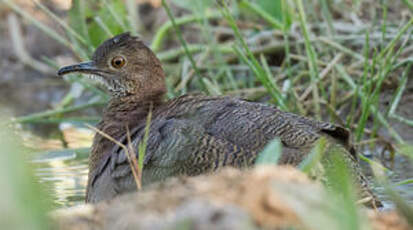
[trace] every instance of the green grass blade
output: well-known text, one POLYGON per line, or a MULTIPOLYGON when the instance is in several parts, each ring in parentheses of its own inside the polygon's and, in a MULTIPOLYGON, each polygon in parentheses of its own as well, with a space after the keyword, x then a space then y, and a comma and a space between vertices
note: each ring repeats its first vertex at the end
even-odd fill
POLYGON ((256 165, 269 164, 276 165, 282 154, 282 147, 280 139, 276 138, 267 144, 264 148, 259 154, 255 163, 256 165))

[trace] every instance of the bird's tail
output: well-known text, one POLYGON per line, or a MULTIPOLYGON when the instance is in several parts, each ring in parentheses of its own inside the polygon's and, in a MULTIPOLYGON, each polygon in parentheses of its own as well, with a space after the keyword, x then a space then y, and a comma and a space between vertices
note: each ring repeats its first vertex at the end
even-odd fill
MULTIPOLYGON (((324 168, 327 174, 330 173, 336 174, 337 176, 348 175, 357 189, 358 203, 364 204, 365 206, 373 208, 381 207, 383 206, 381 202, 374 193, 371 188, 369 182, 367 178, 362 171, 358 159, 353 156, 353 154, 348 152, 348 149, 342 147, 341 145, 332 143, 330 146, 328 146, 322 161, 323 168, 324 168), (338 172, 344 168, 348 173, 344 172, 344 174, 342 172, 338 172)), ((336 181, 329 181, 328 174, 327 177, 326 183, 327 187, 336 181)))

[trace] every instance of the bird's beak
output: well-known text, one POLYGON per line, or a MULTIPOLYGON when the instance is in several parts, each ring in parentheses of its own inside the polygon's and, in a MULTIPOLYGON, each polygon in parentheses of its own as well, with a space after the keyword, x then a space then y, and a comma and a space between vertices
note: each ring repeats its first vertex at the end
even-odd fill
POLYGON ((94 74, 99 75, 100 71, 101 72, 96 66, 94 61, 87 61, 89 62, 84 62, 68 66, 63 67, 58 70, 57 74, 60 76, 70 73, 75 72, 90 74, 94 74))

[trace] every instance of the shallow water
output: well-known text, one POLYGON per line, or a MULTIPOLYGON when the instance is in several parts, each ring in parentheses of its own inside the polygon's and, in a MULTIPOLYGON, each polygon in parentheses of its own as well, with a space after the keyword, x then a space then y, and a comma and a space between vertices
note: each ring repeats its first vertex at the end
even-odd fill
POLYGON ((56 207, 68 207, 84 203, 87 182, 88 166, 87 154, 73 151, 55 152, 52 151, 45 154, 40 155, 33 160, 33 162, 36 166, 35 173, 41 183, 44 184, 47 190, 51 195, 56 207))
MULTIPOLYGON (((412 162, 405 157, 400 155, 396 157, 392 171, 389 176, 389 180, 393 186, 393 190, 398 192, 410 205, 413 205, 413 185, 411 182, 410 184, 398 185, 398 183, 407 179, 413 178, 413 166, 412 162)), ((393 203, 389 199, 383 188, 376 188, 378 196, 383 202, 386 208, 393 208, 393 203)))
MULTIPOLYGON (((36 173, 41 183, 43 183, 53 198, 56 207, 68 207, 84 203, 84 199, 86 187, 88 168, 87 164, 88 150, 86 149, 82 149, 79 151, 52 151, 38 155, 33 161, 36 166, 36 173)), ((394 165, 394 171, 389 175, 390 181, 394 184, 405 179, 413 178, 413 165, 404 156, 397 156, 394 165)), ((413 184, 394 186, 394 190, 398 191, 403 198, 413 205, 413 184)), ((393 209, 393 204, 385 193, 383 188, 379 187, 375 187, 374 189, 380 200, 382 200, 384 205, 384 209, 393 209)))

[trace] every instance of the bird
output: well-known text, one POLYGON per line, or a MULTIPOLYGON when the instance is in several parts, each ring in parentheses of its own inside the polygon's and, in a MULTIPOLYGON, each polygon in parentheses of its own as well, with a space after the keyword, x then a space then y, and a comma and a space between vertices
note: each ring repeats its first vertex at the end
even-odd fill
MULTIPOLYGON (((350 132, 345 128, 331 123, 314 120, 306 117, 283 111, 274 106, 228 96, 209 96, 201 94, 188 94, 166 101, 165 96, 167 91, 164 72, 160 61, 149 47, 138 37, 126 32, 108 39, 96 48, 91 60, 63 67, 57 71, 59 76, 71 73, 82 73, 103 84, 110 94, 110 99, 102 114, 102 118, 95 128, 101 131, 95 134, 89 158, 89 170, 86 197, 86 203, 94 203, 104 200, 109 200, 121 194, 137 190, 136 183, 128 158, 127 151, 112 140, 116 140, 137 150, 145 140, 146 150, 142 160, 143 168, 141 180, 142 186, 165 180, 170 177, 183 176, 194 176, 207 173, 212 173, 226 166, 241 168, 252 167, 263 148, 274 139, 278 138, 282 146, 280 164, 288 164, 296 166, 306 158, 319 139, 324 138, 333 146, 339 146, 355 177, 356 184, 371 196, 375 205, 380 206, 380 202, 370 190, 366 179, 359 167, 357 153, 351 142, 350 132), (146 125, 149 113, 151 115, 150 126, 146 125)), ((134 151, 137 158, 139 151, 134 151)))

